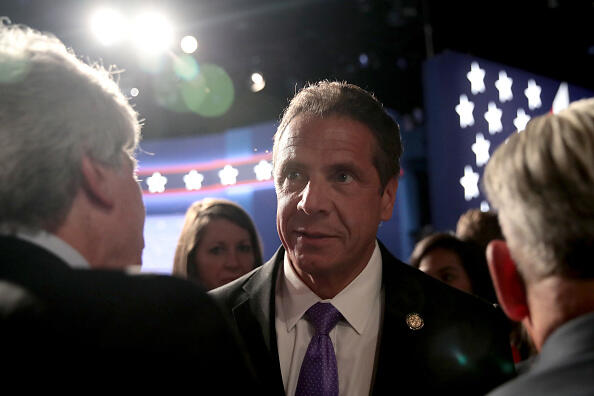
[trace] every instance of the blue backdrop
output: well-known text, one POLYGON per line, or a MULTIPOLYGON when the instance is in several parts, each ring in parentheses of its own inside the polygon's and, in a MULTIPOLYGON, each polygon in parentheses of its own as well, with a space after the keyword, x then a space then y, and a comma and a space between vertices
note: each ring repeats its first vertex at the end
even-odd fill
POLYGON ((549 112, 554 108, 562 108, 569 102, 594 95, 592 91, 475 57, 453 53, 444 53, 426 62, 424 69, 424 94, 426 117, 429 196, 432 223, 435 230, 453 230, 461 213, 471 208, 488 209, 489 205, 482 190, 480 181, 486 161, 499 144, 523 125, 528 118, 549 112))

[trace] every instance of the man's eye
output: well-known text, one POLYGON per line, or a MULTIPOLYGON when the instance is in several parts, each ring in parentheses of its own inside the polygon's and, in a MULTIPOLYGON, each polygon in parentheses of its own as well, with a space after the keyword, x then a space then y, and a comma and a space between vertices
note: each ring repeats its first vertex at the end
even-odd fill
POLYGON ((352 175, 346 172, 341 172, 337 174, 336 178, 338 182, 343 183, 349 183, 353 181, 354 179, 352 175))
POLYGON ((289 173, 288 171, 286 178, 289 180, 294 180, 298 179, 301 175, 301 173, 296 171, 290 171, 289 173))

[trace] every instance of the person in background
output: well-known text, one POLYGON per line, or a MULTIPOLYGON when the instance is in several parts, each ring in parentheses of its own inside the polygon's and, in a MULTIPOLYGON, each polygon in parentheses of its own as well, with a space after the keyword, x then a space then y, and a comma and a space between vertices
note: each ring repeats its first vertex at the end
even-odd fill
POLYGON ((344 82, 321 81, 307 86, 297 93, 285 111, 274 138, 273 151, 274 179, 277 198, 277 229, 282 245, 268 262, 240 278, 210 292, 232 317, 257 371, 274 394, 300 395, 315 394, 344 396, 410 394, 483 394, 514 374, 507 338, 498 330, 503 323, 492 305, 450 287, 399 261, 376 238, 379 223, 391 218, 399 180, 399 161, 402 150, 399 128, 375 96, 360 87, 344 82))
POLYGON ((488 270, 485 255, 478 245, 461 240, 451 233, 435 233, 424 238, 416 244, 410 258, 410 264, 431 276, 455 288, 480 297, 491 303, 496 303, 496 297, 488 270))
POLYGON ((248 213, 238 205, 228 200, 207 198, 192 204, 186 213, 185 221, 178 242, 174 259, 173 274, 197 282, 208 290, 213 289, 228 283, 249 272, 262 263, 262 257, 260 239, 253 222, 248 213))
POLYGON ((479 209, 469 209, 459 217, 456 227, 455 235, 462 240, 476 243, 485 251, 489 242, 496 239, 503 240, 504 238, 498 220, 497 213, 491 210, 487 211, 482 211, 479 209))
POLYGON ((529 371, 492 392, 492 396, 523 395, 594 395, 594 255, 594 98, 571 103, 568 108, 557 114, 548 114, 532 119, 521 133, 513 134, 506 143, 499 146, 486 166, 484 180, 487 196, 497 211, 505 240, 493 240, 487 248, 488 261, 498 298, 506 314, 512 319, 523 323, 539 352, 529 371))
POLYGON ((138 116, 106 69, 80 61, 57 37, 0 19, 0 348, 3 362, 2 381, 7 390, 13 382, 23 393, 31 383, 53 393, 107 388, 111 391, 131 386, 141 392, 161 381, 166 382, 169 390, 177 378, 193 378, 205 394, 255 393, 255 381, 242 349, 226 318, 209 296, 193 283, 169 276, 149 275, 128 275, 121 269, 141 263, 145 213, 140 189, 135 174, 135 152, 140 136, 138 116), (229 369, 244 383, 227 381, 229 369))

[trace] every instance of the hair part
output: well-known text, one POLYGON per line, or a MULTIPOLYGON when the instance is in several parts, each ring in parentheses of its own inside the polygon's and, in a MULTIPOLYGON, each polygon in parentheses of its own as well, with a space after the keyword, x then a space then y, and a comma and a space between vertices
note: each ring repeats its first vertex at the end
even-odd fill
POLYGON ((302 115, 320 118, 335 117, 344 117, 363 123, 373 134, 376 141, 373 163, 378 172, 383 192, 390 179, 398 176, 400 171, 400 158, 402 154, 402 146, 398 124, 394 120, 385 110, 383 106, 373 94, 357 86, 343 82, 332 82, 326 80, 313 84, 309 84, 302 89, 294 96, 289 105, 284 111, 278 128, 274 136, 273 155, 273 161, 278 150, 278 143, 284 131, 295 117, 302 115))
POLYGON ((206 228, 211 221, 217 219, 224 219, 229 221, 247 231, 250 236, 250 241, 253 250, 255 266, 262 265, 262 254, 261 243, 255 225, 247 212, 234 202, 223 199, 206 198, 192 204, 186 212, 184 224, 179 238, 175 253, 173 269, 173 274, 185 278, 191 279, 200 283, 194 262, 195 252, 205 232, 206 228))
POLYGON ((10 25, 7 20, 0 19, 0 156, 2 163, 0 170, 0 224, 9 231, 25 228, 53 231, 62 224, 71 207, 75 195, 82 182, 81 159, 84 154, 105 165, 120 167, 123 153, 127 153, 132 159, 140 137, 140 126, 137 115, 113 79, 113 73, 98 65, 90 65, 82 61, 56 37, 19 25, 10 25))
POLYGON ((594 252, 594 98, 572 103, 568 108, 558 114, 548 114, 532 119, 521 133, 516 133, 498 148, 487 165, 484 176, 484 183, 488 197, 497 209, 503 230, 519 270, 527 281, 535 281, 555 275, 572 278, 594 278, 594 266, 591 262, 594 252))

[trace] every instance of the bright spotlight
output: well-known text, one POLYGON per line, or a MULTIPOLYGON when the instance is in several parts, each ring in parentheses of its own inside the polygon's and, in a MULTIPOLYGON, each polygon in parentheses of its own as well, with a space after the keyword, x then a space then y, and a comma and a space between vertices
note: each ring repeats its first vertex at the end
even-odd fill
POLYGON ((126 33, 127 24, 123 15, 119 12, 113 9, 101 9, 96 11, 95 11, 91 18, 91 29, 101 44, 108 46, 115 44, 123 39, 126 33))
POLYGON ((130 91, 131 96, 134 97, 138 96, 139 92, 139 89, 134 87, 130 91))
POLYGON ((161 53, 168 49, 173 44, 173 30, 172 26, 169 22, 163 15, 153 12, 140 15, 135 21, 134 26, 134 41, 136 46, 141 50, 148 53, 153 54, 161 53))
POLYGON ((265 88, 266 83, 261 73, 254 72, 251 76, 251 83, 250 87, 253 93, 254 92, 258 92, 265 88))
POLYGON ((181 48, 184 53, 190 54, 195 52, 198 47, 198 42, 196 38, 192 36, 186 36, 184 37, 183 37, 180 43, 181 48))

